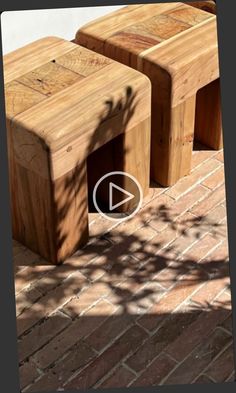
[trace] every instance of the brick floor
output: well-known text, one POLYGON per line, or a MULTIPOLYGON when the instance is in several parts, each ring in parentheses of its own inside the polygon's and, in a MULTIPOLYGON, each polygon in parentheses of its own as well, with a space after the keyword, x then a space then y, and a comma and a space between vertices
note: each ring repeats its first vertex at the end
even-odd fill
POLYGON ((55 389, 143 386, 183 383, 210 383, 234 380, 231 308, 224 178, 223 152, 215 152, 198 145, 193 152, 192 173, 172 187, 166 189, 153 184, 138 214, 124 223, 113 223, 94 213, 90 214, 90 227, 91 239, 88 245, 59 266, 52 266, 31 251, 13 240, 19 363, 21 387, 23 392, 46 391, 55 389))

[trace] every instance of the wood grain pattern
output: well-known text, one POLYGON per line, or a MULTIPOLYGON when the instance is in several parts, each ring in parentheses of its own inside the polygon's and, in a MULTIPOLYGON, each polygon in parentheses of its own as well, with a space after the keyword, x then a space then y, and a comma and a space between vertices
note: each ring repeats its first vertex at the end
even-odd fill
POLYGON ((18 114, 19 114, 25 111, 38 103, 43 101, 46 97, 38 92, 16 81, 13 81, 5 85, 5 102, 6 112, 9 120, 18 114))
MULTIPOLYGON (((171 185, 184 175, 188 174, 191 166, 191 154, 195 114, 196 93, 201 89, 219 78, 218 52, 216 18, 212 13, 205 12, 198 3, 195 7, 182 3, 154 4, 150 7, 143 5, 133 11, 131 5, 125 17, 125 9, 119 14, 113 13, 84 26, 76 34, 75 42, 121 62, 140 71, 149 77, 152 83, 152 142, 151 175, 154 180, 166 186, 171 185), (114 24, 108 25, 114 20, 114 24)), ((210 100, 210 88, 206 93, 206 97, 198 95, 197 101, 201 99, 204 104, 210 100)), ((219 127, 214 131, 217 139, 220 134, 219 127)), ((201 116, 199 123, 203 121, 201 116)), ((198 108, 203 105, 199 103, 198 108)))
MULTIPOLYGON (((5 62, 6 80, 11 80, 5 86, 9 165, 13 232, 14 238, 54 263, 60 263, 88 240, 88 195, 87 162, 92 162, 96 157, 92 158, 93 152, 111 142, 114 149, 108 153, 114 153, 114 170, 126 169, 135 174, 146 195, 149 185, 150 139, 150 113, 151 87, 149 79, 140 73, 82 47, 62 40, 50 38, 38 41, 9 55, 5 62), (142 157, 143 150, 146 154, 142 157)), ((99 172, 99 160, 95 165, 99 172)))
POLYGON ((4 70, 4 83, 10 82, 40 66, 52 60, 56 57, 66 53, 74 48, 74 44, 66 40, 55 37, 46 37, 29 44, 8 54, 4 56, 3 60, 4 70))
POLYGON ((142 59, 144 63, 150 62, 154 68, 156 64, 171 75, 172 81, 172 105, 175 106, 183 102, 194 94, 202 87, 213 81, 219 77, 218 49, 217 40, 217 31, 216 20, 214 16, 213 18, 199 25, 194 28, 179 35, 157 47, 155 50, 145 54, 142 59))
POLYGON ((201 8, 199 9, 191 8, 183 4, 183 5, 179 7, 176 9, 166 12, 166 14, 181 22, 186 23, 192 26, 196 25, 210 18, 210 15, 206 12, 204 12, 201 8))
POLYGON ((191 164, 192 150, 194 135, 194 122, 195 112, 196 94, 177 106, 172 107, 171 102, 171 96, 159 94, 158 86, 154 86, 152 98, 152 126, 151 151, 151 178, 155 180, 164 186, 174 185, 181 177, 189 174, 191 169, 191 164))
POLYGON ((222 118, 221 117, 221 103, 220 84, 220 80, 218 79, 213 82, 198 91, 197 96, 196 114, 195 127, 195 138, 204 145, 213 149, 218 150, 223 148, 222 118))
POLYGON ((58 64, 64 67, 69 70, 86 77, 98 71, 113 62, 110 59, 93 52, 90 50, 86 50, 86 48, 79 47, 75 47, 72 51, 69 52, 64 55, 60 56, 54 61, 58 64))
POLYGON ((83 78, 83 76, 69 70, 52 61, 44 65, 17 79, 17 81, 27 86, 29 86, 33 89, 45 95, 50 96, 56 93, 61 91, 65 88, 73 84, 77 81, 83 78))

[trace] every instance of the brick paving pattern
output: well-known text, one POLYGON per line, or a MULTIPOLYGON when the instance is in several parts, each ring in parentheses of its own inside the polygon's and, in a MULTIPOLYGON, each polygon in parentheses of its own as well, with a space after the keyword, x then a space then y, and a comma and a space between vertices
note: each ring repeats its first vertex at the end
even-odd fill
POLYGON ((169 188, 153 187, 138 214, 127 221, 118 224, 107 220, 95 213, 90 213, 90 227, 91 239, 88 245, 59 266, 52 266, 40 257, 13 240, 14 250, 16 302, 20 380, 22 392, 109 387, 149 386, 153 385, 195 383, 210 383, 234 380, 234 369, 227 231, 224 175, 223 152, 209 151, 198 145, 194 149, 191 174, 169 188))

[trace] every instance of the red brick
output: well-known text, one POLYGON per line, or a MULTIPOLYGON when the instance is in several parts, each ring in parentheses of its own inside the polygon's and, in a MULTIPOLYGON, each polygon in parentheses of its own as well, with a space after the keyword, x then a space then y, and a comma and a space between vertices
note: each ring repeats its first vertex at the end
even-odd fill
POLYGON ((113 228, 115 226, 114 222, 111 221, 106 219, 101 216, 99 216, 99 218, 92 223, 89 228, 89 233, 91 237, 92 238, 96 238, 102 235, 113 228))
POLYGON ((66 316, 59 312, 57 312, 49 317, 40 324, 36 326, 30 333, 23 337, 23 338, 18 344, 18 351, 19 361, 21 362, 34 353, 47 343, 56 335, 66 327, 70 323, 70 319, 66 316))
POLYGON ((202 181, 218 168, 220 167, 220 163, 217 159, 216 161, 214 158, 204 162, 193 171, 192 171, 191 175, 185 177, 181 179, 173 186, 168 189, 166 193, 168 195, 175 199, 176 199, 185 193, 193 187, 196 183, 200 183, 202 181))
POLYGON ((224 219, 226 214, 225 209, 221 206, 219 206, 214 209, 203 219, 199 218, 193 225, 190 229, 188 228, 182 236, 178 236, 176 240, 171 245, 173 251, 178 254, 182 253, 189 248, 199 241, 204 235, 204 233, 210 232, 213 237, 220 241, 222 239, 217 239, 216 231, 217 234, 217 225, 224 219))
MULTIPOLYGON (((220 295, 222 296, 210 306, 208 311, 203 311, 195 321, 187 328, 185 330, 181 336, 167 346, 165 352, 178 361, 182 361, 188 354, 194 350, 194 348, 202 342, 203 338, 216 328, 216 326, 223 322, 230 314, 230 310, 224 309, 225 303, 224 295, 220 295), (223 302, 220 307, 219 299, 223 299, 223 302)), ((198 309, 202 308, 195 308, 198 309)))
POLYGON ((225 288, 226 288, 229 283, 229 277, 225 277, 227 278, 222 278, 214 280, 214 279, 207 281, 191 298, 191 300, 195 302, 200 306, 203 308, 207 307, 209 303, 211 303, 217 295, 218 294, 225 288))
POLYGON ((201 166, 203 162, 205 162, 214 157, 217 155, 217 152, 211 150, 207 150, 205 146, 200 145, 200 144, 195 142, 194 144, 194 148, 192 156, 192 161, 191 165, 192 169, 191 174, 200 164, 201 166))
POLYGON ((43 259, 37 254, 33 252, 27 248, 23 246, 22 247, 20 252, 18 252, 19 250, 17 249, 17 253, 14 256, 14 262, 15 266, 27 266, 44 265, 48 265, 49 263, 43 259))
POLYGON ((30 389, 37 392, 46 391, 57 390, 61 388, 66 381, 76 372, 83 369, 95 356, 95 353, 90 349, 88 345, 82 342, 77 343, 65 358, 47 371, 30 389))
POLYGON ((17 327, 18 335, 20 336, 29 329, 33 327, 39 321, 58 309, 65 303, 73 296, 79 293, 79 291, 86 285, 86 280, 84 276, 80 273, 76 272, 65 280, 62 285, 61 285, 41 298, 39 302, 33 304, 30 308, 26 310, 18 317, 17 322, 17 327))
POLYGON ((219 326, 221 326, 225 329, 229 331, 228 332, 232 334, 233 325, 232 324, 232 315, 231 315, 219 326))
MULTIPOLYGON (((170 375, 164 382, 166 384, 187 384, 193 382, 197 377, 207 366, 220 352, 229 342, 231 338, 228 334, 223 331, 217 329, 208 337, 206 337, 206 331, 203 335, 204 339, 202 339, 201 343, 170 375)), ((192 336, 194 337, 194 332, 192 332, 192 336)))
POLYGON ((228 246, 228 242, 226 241, 222 243, 215 249, 215 250, 200 261, 199 264, 203 267, 205 271, 207 271, 210 277, 216 279, 216 278, 229 277, 228 246))
MULTIPOLYGON (((102 283, 94 283, 93 285, 81 292, 78 296, 74 298, 70 301, 63 307, 63 311, 68 315, 73 318, 77 317, 78 316, 87 309, 107 295, 111 290, 109 286, 109 285, 102 283)), ((111 305, 106 302, 103 302, 104 306, 104 310, 105 314, 107 308, 108 313, 112 307, 113 308, 111 305)))
POLYGON ((20 368, 19 366, 20 385, 21 389, 23 389, 30 384, 36 379, 40 376, 40 375, 35 365, 31 362, 28 362, 24 363, 20 368))
POLYGON ((16 294, 23 290, 24 289, 30 284, 31 285, 41 278, 41 276, 51 270, 55 270, 55 266, 40 265, 38 266, 28 266, 26 267, 15 275, 15 290, 16 294))
POLYGON ((153 305, 139 320, 139 324, 151 331, 157 328, 164 315, 168 314, 172 312, 192 294, 198 287, 201 282, 198 276, 198 270, 194 271, 193 269, 189 275, 185 275, 181 280, 179 280, 172 290, 162 297, 160 301, 153 305))
MULTIPOLYGON (((139 270, 142 266, 142 263, 138 260, 129 255, 127 256, 122 258, 117 261, 109 268, 103 276, 102 278, 102 282, 107 284, 109 287, 114 289, 122 282, 126 280, 130 277, 133 276, 137 277, 139 274, 139 270)), ((109 297, 110 299, 110 295, 108 295, 109 297)), ((141 273, 140 276, 141 278, 141 273)))
MULTIPOLYGON (((121 223, 117 228, 116 226, 117 235, 118 233, 122 236, 128 236, 132 234, 139 229, 145 225, 152 219, 154 215, 158 214, 165 206, 170 206, 175 201, 165 193, 163 193, 149 202, 149 203, 142 207, 137 215, 126 221, 121 223)), ((117 240, 119 241, 119 237, 117 240)))
POLYGON ((164 229, 169 225, 173 224, 176 220, 180 220, 180 216, 181 216, 194 206, 197 202, 202 200, 209 192, 208 190, 200 185, 198 185, 182 196, 174 203, 169 207, 164 208, 157 214, 155 216, 150 222, 150 224, 155 230, 160 231, 164 229))
POLYGON ((135 378, 135 374, 123 366, 122 365, 118 367, 105 381, 100 384, 99 383, 99 388, 112 388, 127 387, 131 381, 135 378))
POLYGON ((214 379, 217 382, 221 382, 227 380, 227 378, 231 375, 234 370, 234 354, 233 341, 232 343, 229 347, 225 349, 221 355, 214 361, 212 362, 205 372, 209 377, 214 379))
POLYGON ((224 165, 217 170, 210 176, 205 180, 204 180, 202 184, 207 187, 211 189, 212 190, 224 183, 225 179, 224 170, 224 165))
POLYGON ((121 306, 118 311, 107 319, 101 326, 96 328, 93 333, 88 336, 85 341, 92 347, 99 352, 103 351, 107 346, 119 336, 127 329, 131 326, 135 318, 136 317, 125 312, 124 314, 121 306))
POLYGON ((169 343, 173 342, 177 337, 181 336, 185 329, 195 321, 200 313, 200 311, 195 311, 189 312, 182 307, 179 311, 171 315, 167 313, 162 315, 162 320, 166 320, 161 325, 155 334, 150 337, 134 352, 130 358, 126 360, 126 364, 132 369, 139 373, 143 370, 145 370, 153 360, 155 358, 167 347, 169 343))
POLYGON ((161 354, 150 366, 146 368, 146 370, 131 384, 132 388, 134 386, 138 387, 147 386, 153 386, 158 385, 163 378, 170 373, 170 372, 176 365, 176 363, 171 359, 167 356, 163 354, 161 354))
POLYGON ((222 162, 224 162, 224 153, 222 149, 215 157, 216 159, 222 162))
POLYGON ((235 382, 236 380, 235 374, 235 370, 234 370, 231 375, 227 378, 227 382, 235 382))
POLYGON ((180 261, 178 261, 176 256, 174 254, 172 258, 170 258, 166 259, 165 255, 163 255, 163 260, 166 266, 165 268, 164 268, 159 272, 152 277, 152 280, 154 280, 158 282, 163 288, 168 289, 175 285, 181 276, 187 273, 190 267, 188 263, 184 263, 180 261))
MULTIPOLYGON (((82 316, 78 319, 71 323, 63 332, 58 335, 39 351, 34 355, 35 362, 40 368, 45 369, 57 360, 74 345, 80 340, 84 338, 90 334, 109 317, 109 313, 104 315, 100 315, 99 309, 100 307, 104 308, 103 300, 102 302, 95 305, 94 308, 90 309, 82 316)), ((111 308, 112 311, 112 305, 111 308)))
POLYGON ((215 190, 203 200, 200 202, 193 208, 191 210, 192 213, 198 216, 203 216, 207 214, 210 210, 225 200, 225 185, 223 184, 215 190))
POLYGON ((16 297, 16 316, 18 317, 24 310, 29 308, 38 300, 42 297, 42 293, 37 290, 34 288, 30 287, 20 292, 16 297))
POLYGON ((215 238, 210 234, 206 234, 206 235, 202 237, 199 241, 190 247, 185 253, 183 258, 186 259, 186 258, 198 263, 220 244, 220 240, 215 238))
POLYGON ((139 248, 136 252, 135 252, 131 254, 140 260, 145 261, 145 263, 149 262, 149 259, 155 257, 159 252, 160 254, 161 250, 165 248, 176 239, 177 235, 177 230, 172 228, 168 228, 160 233, 159 233, 154 237, 147 243, 139 248))
POLYGON ((144 340, 147 335, 142 329, 137 326, 133 326, 127 331, 119 338, 115 342, 90 364, 90 366, 85 369, 67 384, 66 383, 65 388, 70 389, 86 389, 92 387, 102 378, 120 361, 131 351, 135 349, 138 343, 140 343, 144 340))
POLYGON ((209 383, 213 383, 216 381, 212 381, 209 377, 208 379, 208 376, 204 375, 200 375, 194 382, 194 383, 203 384, 209 383))

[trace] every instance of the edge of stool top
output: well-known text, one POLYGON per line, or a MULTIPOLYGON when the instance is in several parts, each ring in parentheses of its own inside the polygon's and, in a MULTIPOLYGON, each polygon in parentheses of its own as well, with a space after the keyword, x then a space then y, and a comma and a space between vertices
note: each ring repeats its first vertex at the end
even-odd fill
MULTIPOLYGON (((112 151, 106 148, 105 152, 112 155, 112 164, 116 167, 123 165, 126 170, 139 179, 145 194, 149 186, 151 91, 151 84, 148 77, 139 72, 78 45, 57 37, 46 37, 4 56, 4 72, 8 149, 13 229, 13 237, 52 262, 60 263, 88 240, 88 196, 87 159, 111 143, 112 151)), ((99 173, 98 153, 94 158, 92 175, 99 173)), ((99 159, 104 161, 104 149, 99 159)))

